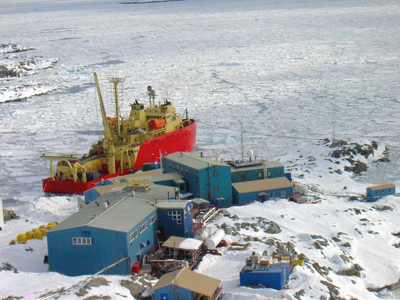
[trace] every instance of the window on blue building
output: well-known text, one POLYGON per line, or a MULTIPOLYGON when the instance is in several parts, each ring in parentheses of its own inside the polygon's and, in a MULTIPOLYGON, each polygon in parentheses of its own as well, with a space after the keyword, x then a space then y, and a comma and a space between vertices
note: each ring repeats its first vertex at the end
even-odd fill
POLYGON ((214 187, 214 191, 219 191, 219 185, 215 185, 214 187))
POLYGON ((195 175, 196 178, 198 178, 198 172, 196 172, 195 175))
POLYGON ((262 172, 259 172, 258 174, 258 178, 262 178, 262 172))
POLYGON ((218 170, 214 170, 213 173, 213 175, 214 177, 218 177, 218 170))
POLYGON ((247 179, 246 176, 247 178, 246 174, 241 174, 241 180, 246 180, 247 179))
POLYGON ((148 228, 148 224, 147 221, 141 225, 140 228, 140 233, 142 233, 148 228))
POLYGON ((280 176, 281 174, 281 170, 277 170, 276 173, 277 176, 280 176))
POLYGON ((72 239, 73 245, 91 245, 92 243, 92 241, 90 237, 75 237, 73 238, 72 239))
POLYGON ((269 195, 270 198, 274 198, 274 193, 272 192, 270 192, 269 195))
POLYGON ((267 172, 267 177, 270 178, 268 177, 272 177, 272 172, 270 171, 267 172))
POLYGON ((138 233, 136 229, 132 234, 129 235, 129 243, 131 243, 138 235, 138 233))
POLYGON ((284 190, 282 191, 281 192, 281 197, 286 197, 286 191, 284 190))
POLYGON ((157 219, 157 214, 153 215, 150 219, 150 225, 154 223, 157 219))
POLYGON ((167 213, 169 214, 168 215, 172 216, 172 219, 177 221, 178 224, 181 224, 181 218, 182 220, 181 211, 171 211, 167 213))

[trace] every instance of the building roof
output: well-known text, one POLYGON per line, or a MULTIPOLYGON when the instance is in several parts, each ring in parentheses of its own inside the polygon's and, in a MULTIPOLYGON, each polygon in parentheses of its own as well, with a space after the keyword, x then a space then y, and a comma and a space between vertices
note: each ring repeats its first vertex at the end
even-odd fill
POLYGON ((370 189, 374 191, 390 188, 395 188, 395 185, 392 183, 387 184, 379 185, 367 187, 367 189, 370 189))
POLYGON ((275 168, 280 168, 284 167, 282 164, 277 161, 265 161, 263 162, 259 161, 256 161, 252 162, 248 162, 245 164, 240 164, 238 165, 239 167, 232 166, 231 172, 233 173, 246 171, 259 170, 263 170, 264 168, 268 169, 275 168))
POLYGON ((230 167, 224 163, 204 157, 202 157, 196 154, 192 153, 176 152, 177 153, 170 154, 164 157, 164 158, 197 170, 203 169, 212 166, 219 166, 230 167))
POLYGON ((162 247, 166 248, 170 248, 186 250, 196 250, 201 246, 202 242, 196 239, 189 238, 185 238, 173 236, 172 235, 169 239, 162 244, 162 247))
POLYGON ((134 197, 131 191, 123 191, 120 185, 93 201, 52 229, 52 231, 62 230, 86 226, 124 232, 128 232, 140 223, 149 215, 156 211, 158 208, 148 203, 149 200, 162 199, 167 199, 168 195, 172 197, 176 188, 169 187, 151 184, 149 190, 145 192, 135 192, 134 197))
POLYGON ((132 178, 143 177, 147 177, 151 176, 158 175, 162 174, 162 170, 160 169, 154 169, 156 170, 151 170, 143 172, 139 172, 141 171, 135 173, 129 174, 122 176, 121 176, 116 177, 120 180, 128 179, 132 178))
POLYGON ((207 205, 210 204, 210 201, 200 198, 193 198, 195 199, 191 199, 192 203, 196 205, 200 205, 205 204, 207 205))
POLYGON ((113 189, 116 188, 120 187, 123 185, 120 183, 113 183, 115 184, 101 185, 97 186, 92 189, 96 190, 100 195, 103 195, 107 193, 113 189))
POLYGON ((189 290, 198 294, 202 294, 211 298, 215 292, 221 284, 221 280, 199 273, 191 271, 184 268, 174 272, 168 273, 163 275, 157 283, 153 286, 153 291, 172 284, 173 285, 189 290))
POLYGON ((265 162, 267 170, 269 168, 271 168, 283 167, 283 165, 277 161, 268 161, 266 162, 265 162))
POLYGON ((158 208, 165 209, 184 209, 188 203, 189 202, 190 204, 191 200, 158 200, 156 201, 149 202, 158 208))
POLYGON ((280 189, 293 187, 293 183, 289 181, 286 177, 279 177, 277 178, 265 179, 263 180, 249 181, 237 183, 232 184, 233 188, 238 192, 241 194, 246 193, 263 191, 270 190, 280 189))
POLYGON ((155 183, 163 181, 174 180, 178 182, 184 178, 184 176, 177 172, 174 172, 170 173, 157 175, 153 175, 149 178, 155 183))

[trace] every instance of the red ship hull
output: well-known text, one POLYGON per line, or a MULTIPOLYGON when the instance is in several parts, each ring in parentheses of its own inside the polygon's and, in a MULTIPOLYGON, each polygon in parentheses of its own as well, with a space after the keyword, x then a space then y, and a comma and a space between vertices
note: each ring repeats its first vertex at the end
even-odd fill
MULTIPOLYGON (((144 162, 145 163, 159 161, 160 153, 163 155, 178 152, 190 152, 195 148, 197 123, 192 119, 192 124, 180 129, 145 141, 140 147, 133 169, 141 169, 144 162)), ((104 179, 112 178, 118 176, 129 174, 132 171, 129 169, 111 174, 100 174, 100 178, 86 183, 69 181, 52 180, 52 178, 43 179, 43 191, 51 193, 76 194, 82 194, 86 191, 96 186, 94 185, 104 179)))

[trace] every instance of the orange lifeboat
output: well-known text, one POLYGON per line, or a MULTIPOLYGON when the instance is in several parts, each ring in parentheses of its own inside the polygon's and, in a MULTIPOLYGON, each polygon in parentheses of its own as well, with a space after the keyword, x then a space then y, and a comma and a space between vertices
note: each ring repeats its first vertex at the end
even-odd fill
POLYGON ((155 130, 163 128, 165 125, 165 119, 153 119, 149 121, 149 127, 153 130, 155 130))
POLYGON ((113 125, 117 124, 117 118, 115 117, 107 117, 107 118, 111 123, 113 125))

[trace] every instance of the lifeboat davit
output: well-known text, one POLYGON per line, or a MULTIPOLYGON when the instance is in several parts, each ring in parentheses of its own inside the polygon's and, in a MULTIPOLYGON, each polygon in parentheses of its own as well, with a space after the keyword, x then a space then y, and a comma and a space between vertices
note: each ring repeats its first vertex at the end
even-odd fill
POLYGON ((153 130, 155 130, 163 128, 165 125, 165 119, 153 119, 149 121, 149 127, 153 130))

